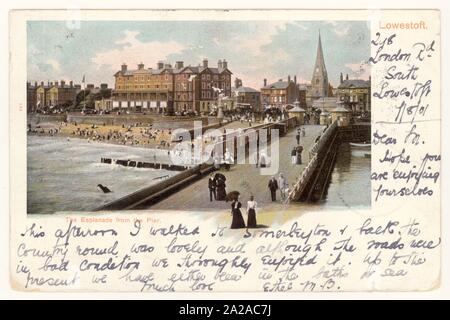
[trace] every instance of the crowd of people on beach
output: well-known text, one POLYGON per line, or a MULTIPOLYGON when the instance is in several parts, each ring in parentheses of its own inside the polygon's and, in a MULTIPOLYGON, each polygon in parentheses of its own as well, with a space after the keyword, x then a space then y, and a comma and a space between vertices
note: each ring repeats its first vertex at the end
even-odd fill
POLYGON ((125 145, 129 145, 150 146, 159 149, 172 147, 172 130, 168 129, 162 129, 152 128, 151 124, 138 123, 127 125, 122 124, 122 126, 101 124, 79 124, 76 122, 68 122, 64 121, 57 124, 54 124, 49 127, 42 126, 38 124, 34 127, 28 124, 28 132, 32 134, 55 136, 56 135, 86 139, 90 142, 106 142, 125 145))

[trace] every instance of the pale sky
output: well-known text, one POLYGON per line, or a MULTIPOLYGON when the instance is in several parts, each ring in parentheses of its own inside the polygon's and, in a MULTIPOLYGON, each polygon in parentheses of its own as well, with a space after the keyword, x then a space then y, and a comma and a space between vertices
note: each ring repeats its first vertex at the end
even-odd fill
POLYGON ((72 80, 79 85, 85 73, 87 83, 98 85, 103 82, 113 86, 115 73, 123 62, 127 63, 129 69, 136 69, 138 63, 143 62, 146 68, 151 67, 155 68, 159 60, 173 64, 178 60, 183 60, 185 65, 198 65, 206 56, 210 66, 217 67, 217 60, 225 58, 234 77, 243 79, 243 85, 260 89, 266 77, 271 84, 280 78, 286 79, 288 75, 297 75, 298 81, 303 83, 311 80, 316 54, 319 29, 321 34, 324 54, 329 79, 333 86, 338 86, 340 72, 348 73, 350 78, 368 79, 370 73, 366 63, 370 54, 370 35, 368 23, 359 21, 231 21, 82 21, 79 29, 72 29, 74 25, 59 21, 29 21, 27 28, 28 79, 30 82, 72 80))

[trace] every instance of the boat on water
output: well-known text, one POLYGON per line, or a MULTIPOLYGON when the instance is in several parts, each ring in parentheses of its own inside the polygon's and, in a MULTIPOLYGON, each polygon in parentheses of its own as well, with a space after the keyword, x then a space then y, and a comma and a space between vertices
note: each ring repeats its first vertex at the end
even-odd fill
POLYGON ((351 146, 356 147, 361 147, 370 148, 371 146, 371 144, 369 143, 349 143, 351 146))

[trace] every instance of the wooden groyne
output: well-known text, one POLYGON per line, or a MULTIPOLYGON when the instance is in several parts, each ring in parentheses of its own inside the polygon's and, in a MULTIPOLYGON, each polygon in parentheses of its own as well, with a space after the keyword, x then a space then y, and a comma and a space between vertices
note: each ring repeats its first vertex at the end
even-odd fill
POLYGON ((132 160, 126 160, 107 158, 101 158, 101 163, 110 164, 114 164, 129 167, 141 168, 160 169, 172 171, 183 171, 188 169, 190 167, 186 166, 176 165, 164 163, 151 162, 147 162, 132 160))

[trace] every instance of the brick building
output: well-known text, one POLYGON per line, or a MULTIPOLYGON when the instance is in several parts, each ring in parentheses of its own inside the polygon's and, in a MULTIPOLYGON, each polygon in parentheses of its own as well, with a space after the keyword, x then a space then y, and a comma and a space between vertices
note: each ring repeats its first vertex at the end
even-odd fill
POLYGON ((74 85, 71 80, 67 85, 63 79, 61 82, 56 81, 54 82, 49 82, 45 85, 43 81, 37 88, 36 91, 36 109, 39 109, 49 107, 67 106, 72 104, 75 100, 77 94, 80 90, 80 86, 74 85))
POLYGON ((236 107, 249 108, 253 111, 261 111, 261 92, 253 88, 244 86, 242 84, 242 80, 237 78, 236 78, 234 83, 236 83, 232 89, 232 95, 236 103, 236 107))
POLYGON ((36 81, 34 84, 34 85, 29 82, 27 82, 27 112, 34 112, 36 111, 37 97, 37 91, 38 85, 36 81))
POLYGON ((341 72, 340 84, 337 88, 337 98, 340 102, 354 113, 371 113, 371 80, 352 79, 348 79, 348 74, 344 80, 341 72))
POLYGON ((121 69, 115 75, 115 88, 113 94, 113 108, 125 109, 140 112, 146 111, 159 113, 169 112, 195 111, 199 113, 206 113, 212 110, 217 103, 219 89, 226 96, 231 96, 231 72, 228 68, 226 60, 219 60, 216 67, 210 67, 206 58, 200 66, 184 66, 184 61, 177 61, 174 66, 158 62, 156 68, 145 68, 143 63, 139 63, 137 70, 128 70, 127 65, 123 64, 121 69))
POLYGON ((306 94, 306 87, 300 85, 297 80, 295 75, 293 81, 289 75, 287 81, 283 81, 283 79, 279 79, 278 81, 271 84, 267 85, 267 81, 268 80, 264 79, 264 85, 261 89, 261 94, 262 104, 266 106, 270 106, 279 108, 284 110, 287 106, 292 104, 298 100, 302 107, 307 104, 305 100, 306 94))

